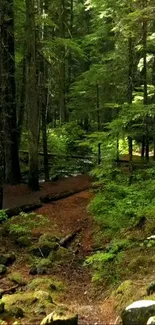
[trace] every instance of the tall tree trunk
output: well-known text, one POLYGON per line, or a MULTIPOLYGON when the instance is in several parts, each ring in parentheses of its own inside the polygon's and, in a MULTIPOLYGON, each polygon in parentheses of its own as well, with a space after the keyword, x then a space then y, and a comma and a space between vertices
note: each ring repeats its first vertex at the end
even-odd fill
POLYGON ((3 138, 3 131, 4 133, 3 125, 4 121, 3 110, 3 91, 2 89, 3 85, 2 80, 3 82, 3 69, 2 56, 3 52, 2 47, 2 13, 0 10, 0 209, 4 208, 3 207, 3 192, 4 174, 4 148, 3 143, 4 145, 3 138))
POLYGON ((23 123, 24 122, 25 108, 26 92, 26 60, 24 56, 23 60, 22 65, 23 63, 22 79, 22 83, 21 88, 19 110, 17 118, 17 122, 18 138, 18 148, 20 148, 21 139, 23 123))
MULTIPOLYGON (((128 101, 129 105, 132 105, 132 101, 133 85, 133 39, 131 35, 128 40, 128 49, 129 61, 128 78, 128 101)), ((129 156, 129 168, 131 174, 133 170, 132 158, 133 154, 132 138, 130 135, 128 138, 129 156)))
POLYGON ((34 0, 26 0, 26 43, 27 53, 26 57, 27 63, 27 71, 26 94, 26 102, 28 113, 28 129, 29 151, 29 173, 28 184, 31 189, 35 191, 39 189, 38 170, 38 149, 39 127, 39 111, 38 100, 37 87, 36 64, 36 50, 35 23, 34 4, 34 0))
MULTIPOLYGON (((142 32, 143 50, 143 76, 144 94, 144 98, 143 102, 145 106, 146 105, 148 104, 148 96, 147 73, 147 27, 148 23, 146 18, 143 18, 142 32)), ((148 122, 148 113, 146 116, 146 126, 145 131, 146 153, 146 159, 149 159, 149 139, 148 122)), ((147 0, 143 0, 143 8, 144 10, 147 6, 147 0)))
MULTIPOLYGON (((65 47, 62 43, 61 47, 60 56, 60 60, 59 79, 59 100, 60 118, 60 125, 64 123, 66 120, 66 107, 65 88, 65 75, 66 70, 65 65, 65 47)), ((60 37, 63 39, 65 39, 65 0, 61 0, 60 13, 60 37)))
POLYGON ((15 75, 15 60, 14 37, 14 5, 13 0, 2 0, 0 5, 2 18, 1 21, 2 22, 1 29, 2 55, 1 60, 2 60, 3 70, 2 82, 3 86, 2 89, 2 93, 4 109, 4 117, 5 147, 5 182, 11 184, 15 184, 20 182, 20 172, 18 152, 17 122, 16 119, 16 98, 15 75))
MULTIPOLYGON (((154 114, 153 121, 153 158, 155 162, 155 116, 154 114)), ((152 83, 155 88, 155 55, 153 59, 152 72, 152 83)), ((154 104, 155 102, 155 93, 154 91, 153 102, 154 104)))

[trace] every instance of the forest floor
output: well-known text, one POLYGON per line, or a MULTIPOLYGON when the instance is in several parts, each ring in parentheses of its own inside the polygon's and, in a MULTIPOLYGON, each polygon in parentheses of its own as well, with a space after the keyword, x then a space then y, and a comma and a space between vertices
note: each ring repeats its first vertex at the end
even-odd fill
MULTIPOLYGON (((32 203, 37 200, 41 195, 51 193, 59 193, 62 191, 73 189, 81 189, 80 193, 71 196, 48 204, 44 204, 42 207, 35 211, 36 214, 43 215, 47 217, 49 221, 47 225, 39 227, 33 229, 33 236, 39 237, 43 234, 50 233, 53 235, 58 235, 62 238, 80 228, 80 232, 76 237, 76 239, 71 248, 74 252, 72 259, 69 263, 60 264, 48 274, 48 279, 53 276, 65 284, 63 292, 58 299, 58 303, 66 306, 79 315, 79 325, 115 324, 118 315, 115 310, 115 303, 112 298, 107 298, 108 296, 102 286, 93 286, 91 279, 91 275, 89 269, 83 266, 86 257, 91 254, 94 246, 94 238, 95 224, 92 216, 90 216, 87 210, 88 205, 93 196, 92 192, 88 190, 82 191, 82 189, 91 186, 91 178, 88 176, 78 176, 78 177, 62 180, 55 184, 49 183, 45 183, 41 185, 41 191, 32 193, 27 189, 26 185, 22 185, 15 187, 5 186, 5 207, 11 207, 26 203, 32 203)), ((20 248, 7 238, 0 238, 0 243, 1 251, 6 251, 6 246, 8 251, 14 251, 18 257, 13 265, 9 267, 9 275, 15 272, 19 272, 25 277, 29 283, 39 275, 33 276, 29 274, 30 266, 28 260, 26 248, 20 248)), ((6 289, 11 285, 7 277, 0 277, 0 289, 6 289)), ((39 325, 40 321, 34 317, 29 323, 27 318, 22 324, 32 324, 39 325)))

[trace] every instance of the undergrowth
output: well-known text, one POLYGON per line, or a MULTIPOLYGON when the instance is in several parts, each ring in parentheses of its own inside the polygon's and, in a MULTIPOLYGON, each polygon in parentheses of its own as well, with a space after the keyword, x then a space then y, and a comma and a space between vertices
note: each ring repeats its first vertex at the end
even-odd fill
MULTIPOLYGON (((147 239, 148 236, 154 235, 155 228, 154 224, 155 220, 155 167, 150 168, 137 172, 132 175, 132 181, 130 185, 130 175, 124 175, 121 171, 116 169, 114 176, 112 168, 111 170, 104 179, 100 176, 103 167, 101 165, 98 175, 98 183, 100 186, 89 206, 89 211, 94 217, 103 230, 100 234, 100 241, 98 237, 97 240, 100 243, 101 249, 90 256, 86 260, 85 265, 92 268, 93 273, 92 280, 102 281, 111 283, 120 281, 123 272, 121 270, 127 260, 128 253, 135 248, 140 247, 142 248, 142 254, 145 254, 145 247, 153 249, 154 245, 154 239, 147 239)), ((130 255, 131 261, 132 259, 132 255, 130 255)))

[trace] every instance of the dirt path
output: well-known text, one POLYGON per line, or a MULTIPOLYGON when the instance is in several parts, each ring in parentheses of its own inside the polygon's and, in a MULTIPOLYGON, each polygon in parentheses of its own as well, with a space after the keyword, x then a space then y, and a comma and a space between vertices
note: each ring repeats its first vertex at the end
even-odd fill
MULTIPOLYGON (((102 288, 95 288, 91 281, 91 275, 87 268, 83 267, 83 263, 85 259, 91 252, 93 243, 94 223, 91 216, 88 214, 87 209, 89 203, 93 196, 92 192, 84 191, 68 198, 55 202, 51 204, 47 204, 43 207, 35 211, 40 214, 45 214, 52 221, 51 226, 51 232, 53 228, 53 223, 63 236, 67 235, 82 226, 82 231, 76 242, 76 247, 78 244, 78 252, 73 263, 65 267, 61 267, 55 275, 66 283, 66 289, 62 298, 62 303, 68 305, 74 312, 79 314, 79 325, 83 325, 114 324, 117 317, 114 307, 113 301, 106 298, 102 288)), ((35 230, 40 233, 41 229, 35 230)), ((50 231, 50 227, 48 227, 48 231, 50 231)), ((47 232, 45 228, 43 232, 47 232)))
MULTIPOLYGON (((54 276, 65 283, 65 289, 59 302, 66 305, 72 310, 79 315, 79 325, 107 325, 114 324, 117 317, 114 306, 114 302, 110 299, 107 299, 106 295, 102 287, 97 287, 95 288, 91 281, 91 275, 89 270, 83 266, 86 257, 91 253, 93 245, 94 223, 93 219, 87 211, 88 205, 93 196, 93 192, 86 190, 79 193, 58 201, 43 205, 43 206, 35 211, 38 214, 46 215, 49 220, 48 224, 33 230, 33 234, 38 238, 41 234, 50 233, 55 235, 59 234, 60 237, 64 237, 81 227, 81 231, 76 238, 69 249, 75 252, 73 260, 70 264, 61 265, 54 272, 52 269, 51 277, 54 276)), ((5 186, 5 207, 11 207, 26 203, 32 203, 42 195, 49 193, 60 193, 61 191, 73 189, 81 189, 85 186, 91 186, 91 178, 88 176, 78 176, 78 177, 62 180, 55 184, 49 183, 45 183, 41 185, 41 191, 32 193, 28 189, 25 184, 14 188, 14 187, 5 186)), ((30 282, 34 277, 29 275, 29 264, 25 263, 26 257, 24 250, 20 252, 20 260, 11 267, 10 271, 14 272, 18 271, 24 275, 30 282)), ((16 246, 8 246, 9 250, 14 250, 17 254, 19 253, 16 246)), ((7 285, 4 280, 3 286, 7 285)))

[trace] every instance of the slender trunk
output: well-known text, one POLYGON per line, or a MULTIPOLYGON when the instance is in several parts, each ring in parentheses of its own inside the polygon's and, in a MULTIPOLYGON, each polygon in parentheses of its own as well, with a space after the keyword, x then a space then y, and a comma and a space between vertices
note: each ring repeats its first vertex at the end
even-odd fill
POLYGON ((1 9, 2 21, 1 30, 2 52, 2 57, 1 57, 3 68, 2 85, 3 83, 2 92, 4 112, 4 116, 5 146, 5 182, 11 184, 15 184, 20 182, 20 172, 18 152, 17 124, 16 113, 16 98, 15 75, 15 60, 14 37, 14 5, 13 0, 1 0, 1 9))
POLYGON ((100 107, 99 92, 99 87, 100 86, 96 85, 96 102, 97 116, 97 120, 98 130, 100 130, 100 107))
MULTIPOLYGON (((155 162, 155 116, 154 114, 153 121, 153 153, 154 151, 153 158, 155 162)), ((154 56, 152 68, 152 83, 155 88, 155 56, 154 56)), ((155 92, 153 98, 153 103, 155 103, 155 92)))
POLYGON ((20 148, 21 139, 23 123, 24 121, 25 108, 26 92, 26 60, 24 57, 23 62, 23 66, 22 83, 21 88, 20 101, 20 105, 18 115, 17 123, 18 127, 17 126, 18 132, 18 148, 20 148))
MULTIPOLYGON (((131 106, 132 105, 132 101, 133 83, 133 40, 131 35, 128 40, 128 46, 129 62, 128 79, 128 102, 131 106)), ((133 162, 132 164, 133 156, 133 151, 132 138, 130 135, 128 138, 129 156, 129 170, 132 175, 133 169, 133 162)))
POLYGON ((49 175, 48 158, 47 142, 47 138, 46 121, 46 107, 43 103, 42 108, 42 137, 43 145, 44 161, 44 167, 45 181, 48 181, 49 179, 49 175))
MULTIPOLYGON (((65 47, 62 43, 61 47, 60 60, 59 80, 59 100, 60 118, 60 125, 62 125, 66 120, 66 107, 65 88, 65 74, 66 70, 65 63, 65 47)), ((65 0, 61 0, 60 19, 60 37, 63 39, 65 39, 65 0)))
POLYGON ((35 45, 36 41, 35 32, 35 25, 34 4, 34 0, 26 0, 26 39, 27 57, 26 55, 27 63, 27 72, 26 95, 26 102, 28 113, 28 129, 29 151, 29 176, 28 183, 29 187, 33 190, 39 190, 38 169, 38 148, 39 126, 39 111, 38 102, 37 87, 36 64, 36 49, 35 45))
MULTIPOLYGON (((144 94, 144 98, 143 102, 145 106, 146 105, 148 104, 148 92, 147 87, 148 89, 147 80, 147 24, 148 26, 147 20, 145 17, 143 20, 142 30, 143 36, 142 34, 143 40, 143 76, 144 94)), ((149 159, 149 139, 148 122, 148 113, 146 116, 145 139, 146 149, 146 159, 149 159)), ((143 8, 146 8, 147 6, 147 0, 143 0, 143 8)))

